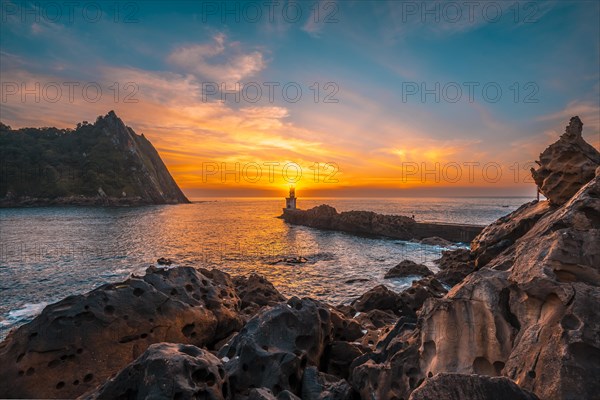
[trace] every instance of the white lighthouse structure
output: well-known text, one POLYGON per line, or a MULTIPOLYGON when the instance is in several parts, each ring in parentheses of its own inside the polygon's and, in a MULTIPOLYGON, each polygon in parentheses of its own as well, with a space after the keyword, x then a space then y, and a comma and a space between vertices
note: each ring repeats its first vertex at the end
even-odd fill
POLYGON ((295 193, 295 188, 294 186, 290 186, 289 195, 290 196, 286 198, 286 205, 285 210, 296 210, 296 201, 297 199, 295 193))

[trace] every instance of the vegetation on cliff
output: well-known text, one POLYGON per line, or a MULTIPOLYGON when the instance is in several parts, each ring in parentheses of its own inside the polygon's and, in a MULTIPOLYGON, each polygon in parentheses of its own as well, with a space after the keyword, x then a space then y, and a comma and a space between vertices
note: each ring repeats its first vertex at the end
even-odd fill
POLYGON ((95 123, 80 122, 75 129, 60 129, 51 127, 12 129, 8 126, 0 123, 0 204, 5 206, 59 204, 149 204, 184 203, 188 201, 172 177, 152 144, 143 135, 138 135, 111 111, 107 115, 98 117, 95 123))

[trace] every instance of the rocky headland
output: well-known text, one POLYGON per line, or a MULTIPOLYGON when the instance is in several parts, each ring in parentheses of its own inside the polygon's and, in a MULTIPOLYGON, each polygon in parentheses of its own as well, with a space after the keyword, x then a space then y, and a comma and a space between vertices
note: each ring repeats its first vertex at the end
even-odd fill
POLYGON ((418 264, 403 262, 389 274, 421 276, 406 290, 398 294, 384 286, 373 287, 350 304, 333 306, 310 298, 284 297, 262 276, 232 277, 222 271, 188 267, 149 267, 144 276, 134 276, 123 282, 104 285, 84 295, 72 296, 49 306, 31 322, 12 331, 0 345, 0 397, 29 398, 143 399, 147 398, 272 399, 520 400, 597 399, 600 392, 600 179, 599 163, 578 162, 575 173, 571 159, 579 160, 580 153, 572 151, 573 143, 581 143, 581 122, 576 116, 554 148, 552 160, 542 156, 537 174, 551 170, 552 182, 539 187, 549 200, 530 203, 484 228, 467 249, 445 252, 439 262, 440 272, 434 275, 418 264), (572 194, 566 199, 562 178, 572 194))
POLYGON ((93 125, 85 122, 78 124, 76 129, 38 128, 25 128, 14 130, 0 122, 0 207, 47 206, 74 205, 87 206, 136 206, 140 205, 190 203, 170 174, 155 148, 144 135, 138 135, 117 116, 113 110, 106 115, 98 117, 93 125))

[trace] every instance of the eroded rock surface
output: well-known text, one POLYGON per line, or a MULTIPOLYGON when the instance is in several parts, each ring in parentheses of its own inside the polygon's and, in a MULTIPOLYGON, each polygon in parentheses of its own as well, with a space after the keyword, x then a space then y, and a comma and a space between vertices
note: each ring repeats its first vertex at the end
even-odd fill
POLYGON ((241 276, 234 277, 233 280, 238 295, 241 301, 241 310, 246 316, 251 317, 257 313, 262 307, 275 305, 286 300, 284 296, 266 279, 262 276, 254 273, 247 277, 241 276))
POLYGON ((600 165, 600 153, 592 146, 585 141, 582 136, 583 122, 576 116, 571 119, 565 131, 558 141, 551 145, 540 155, 539 168, 531 170, 533 178, 539 189, 549 200, 552 204, 561 205, 567 202, 577 191, 594 177, 596 168, 600 165))
POLYGON ((522 389, 509 379, 502 377, 491 377, 479 375, 446 374, 442 373, 428 379, 418 388, 411 395, 409 400, 492 400, 538 400, 537 396, 529 392, 522 389))
POLYGON ((147 399, 151 398, 176 399, 200 399, 221 400, 229 398, 228 388, 222 363, 219 359, 209 352, 192 345, 165 343, 160 343, 152 345, 135 361, 119 372, 117 376, 109 380, 93 393, 86 395, 86 399, 108 400, 119 399, 147 399))
MULTIPOLYGON (((486 265, 492 260, 505 251, 510 251, 511 246, 531 229, 542 216, 556 209, 547 201, 534 201, 525 204, 510 214, 499 219, 485 228, 471 243, 471 248, 472 256, 475 260, 475 267, 480 268, 486 265)), ((513 265, 510 259, 502 268, 507 269, 513 265)))
POLYGON ((299 299, 294 297, 283 303, 265 309, 249 321, 243 329, 225 346, 219 351, 219 357, 227 357, 226 369, 232 391, 242 396, 254 387, 267 388, 277 395, 285 389, 297 394, 301 387, 303 370, 308 366, 319 366, 326 347, 333 341, 334 331, 330 308, 319 302, 309 299, 299 299))
POLYGON ((168 342, 191 344, 201 347, 216 342, 241 328, 242 320, 238 315, 239 300, 228 275, 218 271, 197 270, 189 266, 171 269, 148 268, 145 277, 133 277, 121 283, 104 285, 84 295, 70 296, 59 302, 46 307, 42 313, 30 323, 15 329, 0 345, 0 397, 43 398, 68 398, 76 397, 97 386, 139 356, 153 343, 168 342))
MULTIPOLYGON (((514 386, 503 383, 495 392, 518 398, 531 398, 526 391, 534 392, 539 398, 547 400, 596 398, 600 390, 600 308, 600 171, 597 167, 595 177, 583 174, 574 180, 569 153, 561 160, 549 162, 556 177, 544 182, 550 198, 556 193, 560 198, 570 192, 569 199, 529 203, 484 229, 472 244, 472 253, 452 254, 454 260, 467 264, 475 260, 476 268, 442 298, 431 297, 426 300, 418 315, 415 326, 401 320, 378 345, 376 351, 359 356, 351 365, 351 383, 363 398, 407 398, 413 392, 412 399, 429 398, 493 398, 494 394, 488 393, 491 376, 504 376, 515 382, 522 390, 512 393, 514 386), (462 374, 466 377, 438 375, 447 373, 462 374), (552 189, 553 179, 564 180, 552 189), (488 376, 473 380, 473 374, 488 376), (571 187, 565 191, 560 185, 571 187)), ((562 140, 580 141, 580 136, 568 134, 562 140)), ((577 131, 577 121, 572 121, 573 128, 577 131)))
POLYGON ((467 276, 475 270, 475 265, 470 250, 466 249, 458 249, 454 250, 447 250, 442 252, 442 257, 437 261, 440 271, 435 274, 435 278, 441 282, 451 287, 459 283, 467 276))
POLYGON ((353 400, 354 391, 345 379, 341 379, 331 375, 320 372, 316 367, 310 366, 305 369, 302 382, 302 400, 353 400))

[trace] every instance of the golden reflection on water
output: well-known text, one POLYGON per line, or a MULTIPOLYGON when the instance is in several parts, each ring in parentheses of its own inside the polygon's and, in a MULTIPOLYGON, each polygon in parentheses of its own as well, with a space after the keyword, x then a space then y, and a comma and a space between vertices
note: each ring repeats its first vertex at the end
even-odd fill
MULTIPOLYGON (((283 199, 221 199, 212 201, 184 205, 131 208, 41 208, 0 210, 0 229, 2 236, 0 247, 0 318, 0 334, 10 325, 22 320, 10 315, 27 315, 27 308, 35 309, 36 305, 59 300, 67 295, 85 292, 104 283, 123 280, 131 273, 141 274, 160 257, 172 258, 177 264, 221 269, 235 275, 256 272, 265 276, 285 295, 310 296, 335 304, 351 300, 377 284, 385 284, 396 290, 409 286, 410 280, 383 280, 384 272, 406 258, 433 266, 432 260, 439 257, 442 249, 389 239, 359 237, 342 233, 289 225, 277 217, 282 213, 283 199), (281 258, 305 257, 308 262, 300 264, 277 263, 281 258)), ((473 223, 489 222, 513 210, 525 201, 521 199, 503 200, 433 199, 426 200, 406 199, 385 200, 335 199, 300 199, 299 206, 305 208, 324 203, 334 204, 339 210, 362 209, 385 213, 414 214, 421 220, 469 221, 473 223)))

